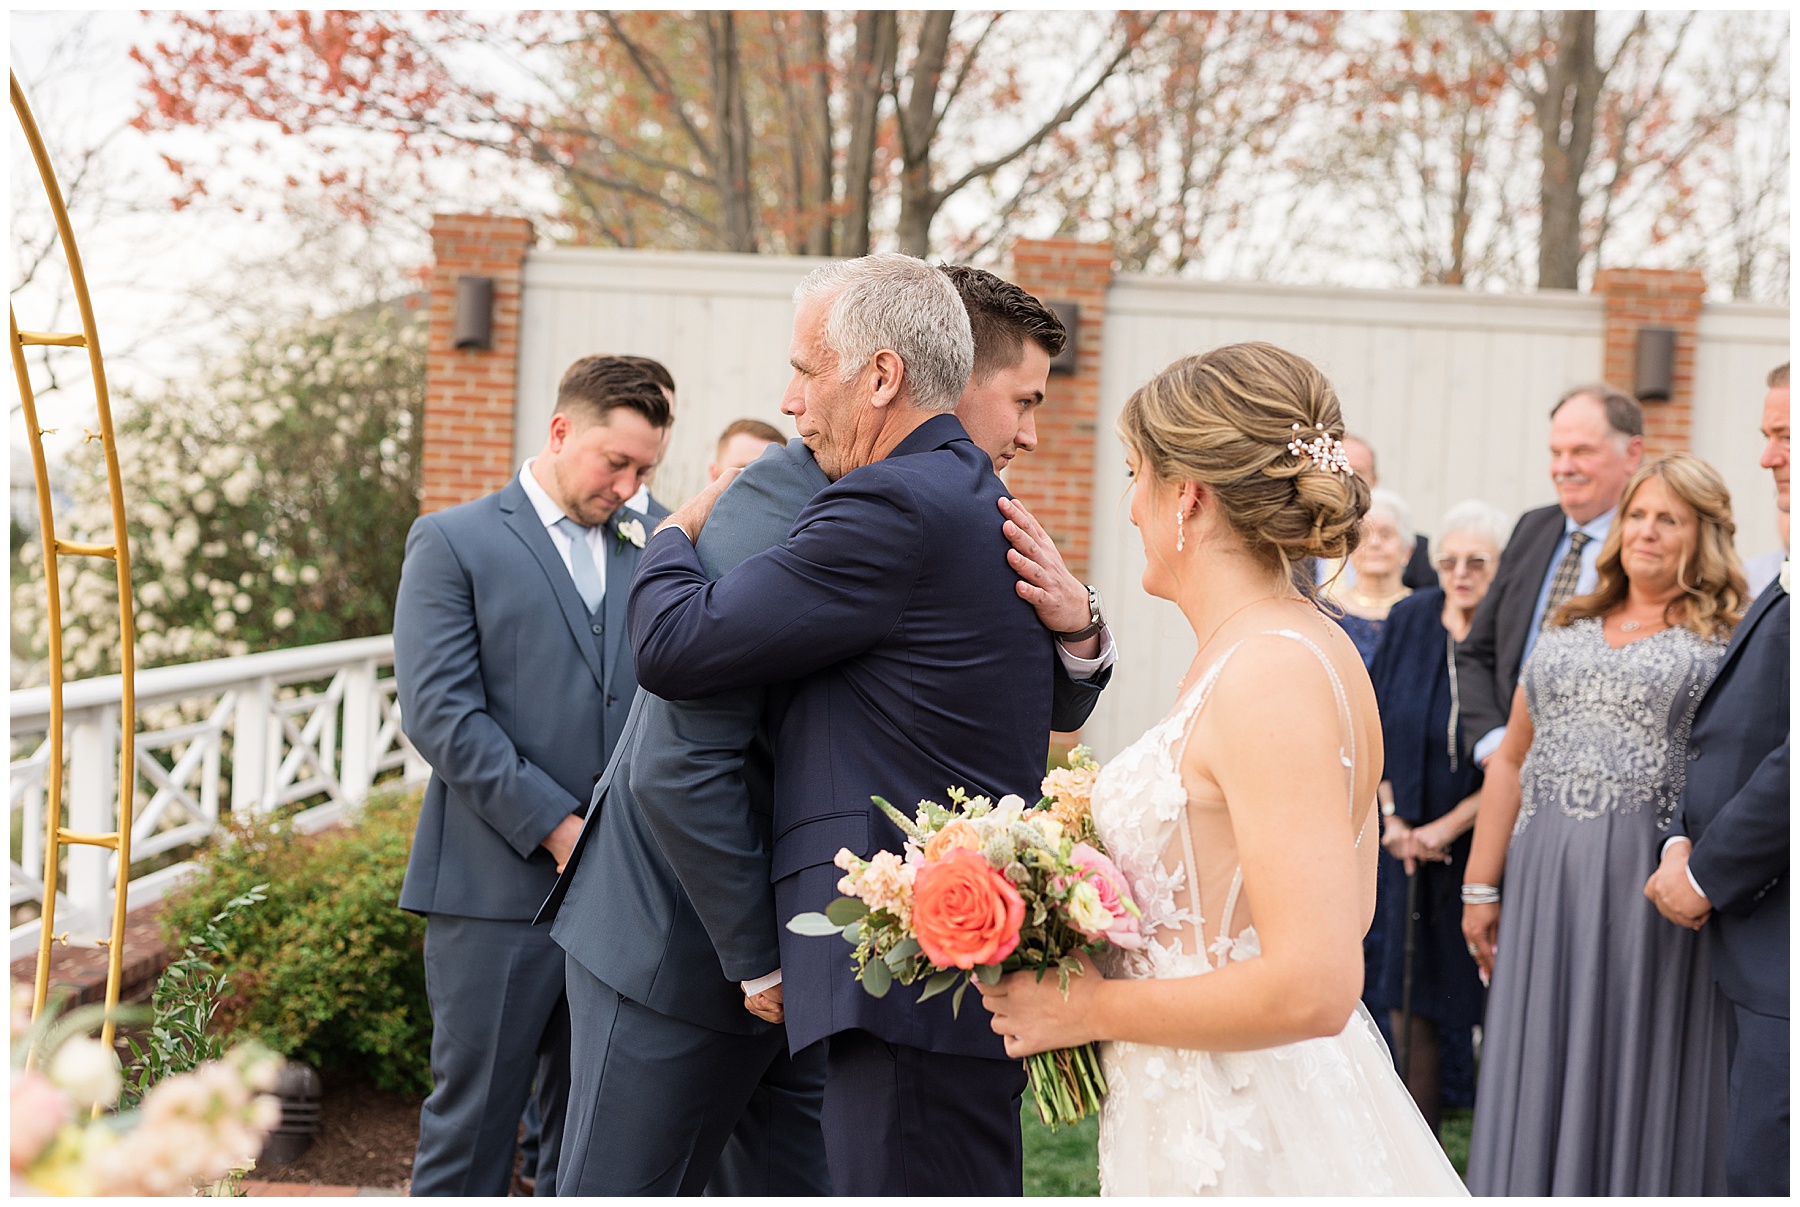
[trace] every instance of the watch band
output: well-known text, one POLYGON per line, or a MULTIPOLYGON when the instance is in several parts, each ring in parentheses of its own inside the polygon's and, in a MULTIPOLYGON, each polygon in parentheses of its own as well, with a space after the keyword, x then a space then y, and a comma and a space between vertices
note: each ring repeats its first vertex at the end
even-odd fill
POLYGON ((1090 584, 1087 588, 1090 611, 1090 622, 1080 629, 1070 632, 1055 632, 1054 636, 1065 644, 1083 641, 1100 633, 1105 627, 1105 622, 1101 613, 1097 591, 1090 584))

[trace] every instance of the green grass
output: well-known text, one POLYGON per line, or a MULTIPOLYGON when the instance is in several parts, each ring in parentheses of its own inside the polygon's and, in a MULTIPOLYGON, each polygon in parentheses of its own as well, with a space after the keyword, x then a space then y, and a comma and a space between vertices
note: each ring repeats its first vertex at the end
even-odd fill
POLYGON ((1024 1154, 1024 1191, 1027 1196, 1097 1196, 1099 1192, 1097 1162, 1098 1118, 1092 1116, 1071 1127, 1049 1128, 1041 1122, 1027 1095, 1021 1117, 1024 1154))
POLYGON ((1459 1176, 1466 1178, 1467 1165, 1472 1123, 1472 1112, 1468 1110, 1448 1110, 1443 1113, 1441 1124, 1441 1137, 1445 1150, 1459 1176))

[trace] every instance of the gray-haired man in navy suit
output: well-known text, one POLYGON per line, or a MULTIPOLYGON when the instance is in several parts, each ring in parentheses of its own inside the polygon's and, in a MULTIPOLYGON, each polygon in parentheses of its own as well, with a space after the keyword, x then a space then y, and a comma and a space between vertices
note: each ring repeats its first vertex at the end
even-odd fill
POLYGON ((561 950, 530 922, 573 847, 592 785, 622 729, 637 688, 625 628, 625 602, 647 533, 668 512, 652 501, 643 513, 626 506, 655 464, 671 419, 668 395, 644 366, 622 357, 594 356, 577 361, 564 376, 543 449, 498 493, 418 519, 409 534, 395 616, 396 677, 407 737, 432 766, 399 905, 426 916, 425 969, 433 1020, 432 1092, 423 1105, 411 1194, 505 1196, 511 1181, 519 1121, 535 1078, 542 1133, 535 1192, 552 1195, 568 1090, 568 1019, 561 950))
MULTIPOLYGON (((642 693, 595 797, 589 822, 541 918, 556 920, 551 934, 568 952, 574 1072, 558 1192, 567 1195, 688 1193, 782 1195, 829 1193, 820 1117, 826 1055, 819 1045, 789 1056, 782 1021, 777 920, 768 869, 774 787, 764 714, 770 693, 760 685, 679 705, 642 693)), ((974 368, 955 413, 997 470, 1036 446, 1035 411, 1044 398, 1050 360, 1067 337, 1053 312, 1019 288, 981 270, 958 266, 941 269, 957 288, 973 328, 974 368)), ((1063 633, 1051 709, 1051 725, 1066 731, 1083 725, 1109 676, 1114 651, 1103 627, 1091 632, 1094 606, 1035 522, 1021 507, 1011 513, 1021 593, 1035 605, 1041 623, 1063 633)), ((787 537, 803 507, 831 482, 801 440, 768 451, 731 485, 695 545, 705 573, 714 578, 787 537)))
MULTIPOLYGON (((1790 815, 1789 584, 1785 564, 1740 622, 1694 719, 1683 798, 1664 840, 1661 861, 1644 892, 1670 922, 1707 933, 1713 976, 1732 1007, 1726 1164, 1727 1189, 1731 1195, 1787 1196, 1789 1188, 1789 833, 1790 815)), ((1763 467, 1774 472, 1779 510, 1789 510, 1789 367, 1783 364, 1770 375, 1763 415, 1763 467)))

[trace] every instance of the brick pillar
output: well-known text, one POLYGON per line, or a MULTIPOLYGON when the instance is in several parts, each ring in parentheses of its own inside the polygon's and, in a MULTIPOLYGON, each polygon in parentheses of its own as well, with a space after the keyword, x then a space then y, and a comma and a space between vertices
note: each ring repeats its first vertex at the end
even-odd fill
POLYGON ((421 513, 429 513, 488 494, 504 485, 516 468, 512 465, 522 266, 533 237, 532 223, 523 218, 468 214, 438 214, 432 224, 434 263, 430 286, 421 513), (493 277, 495 282, 491 349, 457 349, 452 346, 453 313, 459 275, 493 277))
POLYGON ((1595 275, 1594 291, 1602 296, 1604 307, 1604 379, 1629 390, 1634 387, 1637 330, 1641 327, 1668 327, 1676 331, 1673 385, 1669 401, 1645 403, 1645 444, 1647 456, 1691 449, 1696 330, 1705 292, 1704 277, 1697 270, 1604 269, 1595 275))
POLYGON ((1008 474, 1009 487, 1045 526, 1074 575, 1088 578, 1094 481, 1095 442, 1106 301, 1113 269, 1111 246, 1056 239, 1016 241, 1011 251, 1010 280, 1045 302, 1075 302, 1079 307, 1077 372, 1073 375, 1052 375, 1037 419, 1038 449, 1015 460, 1008 474))

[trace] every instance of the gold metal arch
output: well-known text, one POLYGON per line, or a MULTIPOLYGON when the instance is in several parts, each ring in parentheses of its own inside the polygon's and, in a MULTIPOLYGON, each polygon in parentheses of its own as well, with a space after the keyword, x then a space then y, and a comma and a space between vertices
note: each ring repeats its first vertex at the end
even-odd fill
POLYGON ((11 76, 11 103, 28 144, 57 228, 82 323, 80 333, 21 332, 9 305, 12 361, 28 434, 36 487, 48 599, 51 693, 42 906, 32 1016, 42 1011, 47 997, 61 847, 90 844, 117 852, 117 871, 109 938, 100 941, 109 949, 105 1001, 108 1012, 101 1038, 110 1048, 115 1028, 111 1014, 119 999, 130 864, 131 804, 135 782, 135 651, 130 566, 122 484, 103 361, 85 275, 64 199, 43 141, 15 73, 11 76), (118 828, 112 833, 76 833, 62 826, 63 766, 63 651, 59 559, 66 556, 109 558, 114 562, 119 604, 122 699, 121 704, 118 828), (86 437, 102 441, 112 517, 112 543, 100 544, 69 541, 57 536, 40 424, 24 351, 33 345, 87 349, 100 428, 86 437))

